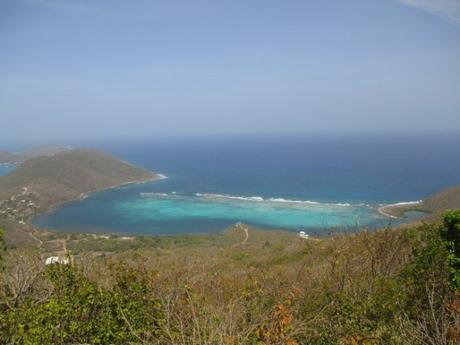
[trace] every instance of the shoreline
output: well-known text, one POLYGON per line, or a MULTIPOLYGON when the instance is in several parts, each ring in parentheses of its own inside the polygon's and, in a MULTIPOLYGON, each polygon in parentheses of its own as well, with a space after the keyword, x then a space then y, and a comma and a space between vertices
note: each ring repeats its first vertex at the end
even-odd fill
POLYGON ((156 174, 152 177, 147 179, 141 180, 134 180, 113 185, 104 188, 100 188, 81 193, 76 197, 50 205, 43 210, 43 212, 40 212, 35 216, 27 221, 28 224, 34 228, 41 230, 40 228, 34 226, 33 219, 49 214, 53 212, 58 208, 63 205, 67 203, 83 200, 90 196, 91 194, 124 186, 134 184, 142 184, 155 181, 162 180, 167 178, 167 176, 160 174, 156 174))
MULTIPOLYGON (((132 184, 140 184, 167 179, 167 175, 157 173, 154 177, 143 180, 134 180, 114 185, 104 188, 96 189, 82 193, 77 197, 50 205, 44 212, 41 212, 34 217, 30 219, 30 224, 34 227, 33 220, 53 212, 62 205, 66 203, 84 200, 90 196, 91 194, 117 188, 132 184)), ((354 205, 347 203, 325 203, 325 205, 332 206, 351 206, 370 207, 377 211, 377 213, 385 217, 396 220, 405 218, 403 215, 398 216, 389 212, 389 210, 396 209, 411 205, 418 205, 422 203, 422 200, 414 201, 400 202, 389 204, 381 204, 377 207, 362 203, 354 205)), ((307 200, 304 201, 274 198, 263 199, 258 197, 240 197, 218 194, 205 194, 195 193, 195 196, 208 196, 223 197, 233 199, 253 201, 266 201, 288 203, 304 203, 312 205, 317 205, 321 203, 307 200)), ((140 193, 142 197, 149 194, 150 193, 140 193)), ((410 210, 406 209, 403 213, 410 210)))
MULTIPOLYGON (((55 203, 49 206, 42 212, 37 213, 37 215, 27 221, 28 225, 35 229, 48 231, 54 229, 43 228, 34 224, 34 220, 56 211, 58 208, 67 203, 79 201, 88 198, 91 194, 121 187, 134 184, 139 185, 151 182, 163 180, 169 178, 166 175, 152 172, 152 176, 150 178, 128 181, 108 186, 107 187, 94 189, 86 192, 81 193, 73 198, 55 203)), ((399 202, 391 204, 376 205, 373 207, 378 213, 385 217, 396 220, 404 218, 404 212, 410 209, 405 209, 399 216, 390 212, 394 209, 397 209, 412 205, 418 205, 422 203, 422 200, 415 201, 399 202)), ((311 204, 318 204, 318 202, 294 200, 271 198, 266 200, 286 203, 297 203, 299 202, 311 204)), ((352 206, 352 204, 344 203, 329 204, 327 205, 340 206, 352 206)), ((211 194, 210 195, 215 196, 228 197, 227 195, 211 194)), ((282 229, 282 231, 291 231, 286 229, 282 229)), ((367 204, 359 204, 359 206, 363 206, 367 204)), ((255 198, 246 198, 253 200, 255 198)), ((238 199, 242 199, 242 197, 238 197, 238 199)), ((132 235, 131 231, 129 234, 132 235)))
POLYGON ((377 208, 379 214, 380 214, 386 217, 393 219, 398 219, 401 218, 390 214, 386 212, 385 213, 385 209, 389 208, 389 205, 384 205, 386 206, 381 206, 377 208))
POLYGON ((406 206, 410 206, 421 205, 423 202, 423 200, 417 200, 419 201, 398 202, 399 203, 388 204, 378 207, 378 212, 383 215, 392 219, 400 219, 404 217, 400 216, 397 216, 389 212, 388 211, 388 210, 395 209, 401 209, 403 210, 403 214, 408 211, 410 211, 411 210, 405 207, 406 206))

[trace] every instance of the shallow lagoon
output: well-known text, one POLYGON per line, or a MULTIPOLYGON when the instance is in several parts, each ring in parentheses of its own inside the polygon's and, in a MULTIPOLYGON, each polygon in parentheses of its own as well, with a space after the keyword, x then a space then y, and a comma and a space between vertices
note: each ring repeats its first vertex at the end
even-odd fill
POLYGON ((95 193, 86 199, 64 205, 55 212, 38 218, 34 222, 37 226, 74 231, 102 231, 145 234, 170 234, 194 232, 202 233, 222 230, 235 223, 242 222, 264 228, 326 233, 330 231, 352 231, 359 227, 380 227, 419 217, 421 213, 410 213, 406 220, 393 220, 378 213, 378 205, 419 200, 447 187, 460 183, 460 155, 452 155, 451 147, 460 143, 460 138, 423 138, 407 137, 377 138, 368 136, 357 138, 273 138, 172 141, 122 143, 97 147, 133 163, 167 175, 168 179, 95 193))
MULTIPOLYGON (((394 220, 380 214, 377 204, 322 203, 305 200, 293 200, 278 198, 269 198, 237 196, 214 194, 199 194, 185 195, 174 192, 168 193, 147 191, 164 182, 160 181, 145 184, 132 185, 95 193, 83 200, 62 205, 57 211, 40 217, 34 220, 35 226, 72 231, 100 231, 141 234, 158 234, 203 233, 219 231, 239 222, 262 228, 298 231, 303 230, 311 234, 325 234, 331 231, 353 231, 361 227, 375 228, 403 222, 410 218, 394 220)), ((418 218, 419 213, 411 213, 410 219, 418 218)))
POLYGON ((16 166, 15 164, 7 163, 0 163, 0 176, 6 175, 15 170, 16 166))

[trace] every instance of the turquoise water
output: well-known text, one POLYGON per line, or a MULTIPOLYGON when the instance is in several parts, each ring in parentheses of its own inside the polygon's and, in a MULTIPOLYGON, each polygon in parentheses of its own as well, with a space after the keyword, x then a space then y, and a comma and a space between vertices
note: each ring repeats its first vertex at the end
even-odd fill
POLYGON ((181 195, 176 192, 168 193, 147 192, 151 187, 165 182, 160 181, 146 184, 134 185, 96 193, 81 201, 67 204, 61 207, 57 212, 35 219, 35 225, 43 227, 54 227, 65 230, 86 231, 111 231, 144 234, 170 234, 194 232, 202 233, 220 230, 239 222, 270 229, 304 230, 310 233, 329 231, 351 231, 363 226, 372 228, 388 225, 391 220, 377 212, 378 205, 358 204, 343 204, 321 203, 303 200, 289 200, 278 198, 265 199, 257 196, 236 196, 213 194, 205 194, 181 195))
POLYGON ((124 215, 125 219, 134 223, 141 219, 154 222, 168 222, 182 220, 186 223, 193 223, 197 220, 204 219, 211 219, 231 224, 236 220, 251 224, 273 228, 273 227, 290 229, 313 228, 344 228, 355 227, 360 224, 360 220, 365 224, 385 219, 379 216, 372 207, 363 205, 348 205, 318 204, 304 201, 272 200, 265 200, 258 197, 244 197, 212 195, 185 196, 168 194, 164 195, 156 195, 142 196, 138 199, 118 203, 113 210, 124 215))
POLYGON ((0 163, 0 176, 6 175, 13 171, 16 167, 16 165, 8 163, 0 163))
POLYGON ((150 183, 128 186, 96 193, 81 201, 65 204, 53 213, 35 219, 34 224, 41 227, 72 231, 96 231, 145 234, 207 233, 222 230, 238 222, 269 229, 302 230, 312 234, 323 234, 332 231, 353 231, 360 227, 377 228, 418 218, 421 213, 410 213, 406 218, 395 221, 378 213, 378 207, 383 204, 419 200, 444 188, 460 183, 460 155, 452 155, 452 145, 460 146, 460 138, 365 138, 317 138, 234 140, 134 143, 100 146, 100 148, 143 167, 168 175, 167 179, 150 183))

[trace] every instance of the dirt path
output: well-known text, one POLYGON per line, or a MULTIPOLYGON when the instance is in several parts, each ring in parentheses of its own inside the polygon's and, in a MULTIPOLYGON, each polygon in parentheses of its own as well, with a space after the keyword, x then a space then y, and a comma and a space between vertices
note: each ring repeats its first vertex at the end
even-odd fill
POLYGON ((38 248, 41 248, 43 245, 43 241, 36 237, 34 233, 36 232, 35 228, 32 232, 29 232, 29 234, 31 238, 39 243, 38 246, 38 248))
POLYGON ((62 239, 63 252, 66 253, 67 253, 67 240, 70 239, 70 236, 67 236, 67 238, 63 240, 62 239))
POLYGON ((241 244, 243 245, 246 244, 247 241, 249 237, 249 232, 247 226, 243 225, 242 223, 238 223, 237 226, 239 228, 243 230, 245 234, 245 238, 242 242, 241 244))
POLYGON ((67 240, 70 239, 70 235, 65 239, 56 240, 56 242, 60 242, 62 246, 62 251, 61 251, 63 255, 67 254, 67 240))

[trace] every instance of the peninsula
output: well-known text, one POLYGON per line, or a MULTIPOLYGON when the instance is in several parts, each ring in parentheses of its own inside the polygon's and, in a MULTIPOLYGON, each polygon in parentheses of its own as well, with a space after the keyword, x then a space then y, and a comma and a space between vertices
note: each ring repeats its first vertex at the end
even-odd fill
POLYGON ((13 152, 13 153, 0 150, 0 163, 20 163, 33 158, 45 156, 53 156, 57 154, 66 151, 74 149, 69 146, 45 146, 38 146, 34 147, 21 151, 17 152, 13 152))
POLYGON ((395 204, 383 206, 380 210, 383 213, 392 217, 402 217, 406 212, 413 211, 417 211, 426 212, 428 218, 436 218, 439 214, 448 210, 460 209, 460 185, 451 187, 441 191, 418 202, 412 202, 395 204))
POLYGON ((126 184, 145 182, 161 178, 161 176, 116 158, 105 153, 90 149, 74 149, 60 152, 53 155, 42 156, 25 160, 10 174, 0 177, 0 224, 8 223, 7 239, 12 235, 18 235, 21 230, 30 231, 30 220, 37 215, 48 211, 62 203, 78 199, 89 193, 126 184))

